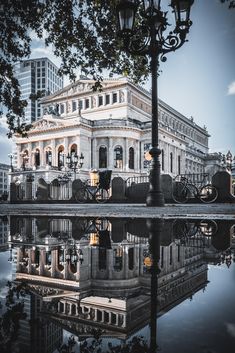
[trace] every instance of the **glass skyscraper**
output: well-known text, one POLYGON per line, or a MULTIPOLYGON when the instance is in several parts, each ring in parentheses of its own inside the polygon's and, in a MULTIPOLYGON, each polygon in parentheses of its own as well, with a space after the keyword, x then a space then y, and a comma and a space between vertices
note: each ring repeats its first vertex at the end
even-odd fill
POLYGON ((39 58, 37 59, 32 59, 26 60, 19 62, 16 66, 16 76, 19 82, 21 89, 21 98, 27 100, 28 104, 25 110, 25 122, 31 123, 40 118, 43 114, 42 108, 41 108, 39 100, 32 100, 28 98, 31 94, 35 94, 39 91, 42 91, 43 96, 49 95, 62 88, 63 88, 63 78, 58 75, 58 68, 52 61, 47 58, 39 58))

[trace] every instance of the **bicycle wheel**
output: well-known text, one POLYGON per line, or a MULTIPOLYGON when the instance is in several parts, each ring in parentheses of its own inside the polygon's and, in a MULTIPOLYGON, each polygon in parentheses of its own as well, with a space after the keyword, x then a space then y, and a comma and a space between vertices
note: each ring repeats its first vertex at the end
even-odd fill
POLYGON ((172 196, 175 202, 179 203, 183 203, 187 202, 187 201, 189 197, 189 192, 187 187, 184 183, 180 182, 175 182, 173 186, 173 192, 172 196))
POLYGON ((85 186, 80 186, 75 195, 75 200, 80 203, 82 203, 86 201, 87 199, 87 191, 85 186))
POLYGON ((107 202, 109 198, 109 194, 108 190, 100 188, 99 188, 96 193, 95 196, 96 201, 99 203, 103 203, 107 202))
POLYGON ((216 234, 218 229, 217 223, 215 221, 211 220, 201 220, 199 225, 201 233, 206 236, 212 236, 216 234))
POLYGON ((210 203, 214 202, 217 198, 218 197, 218 193, 217 189, 213 186, 209 184, 204 186, 200 189, 199 197, 202 202, 206 203, 210 203))

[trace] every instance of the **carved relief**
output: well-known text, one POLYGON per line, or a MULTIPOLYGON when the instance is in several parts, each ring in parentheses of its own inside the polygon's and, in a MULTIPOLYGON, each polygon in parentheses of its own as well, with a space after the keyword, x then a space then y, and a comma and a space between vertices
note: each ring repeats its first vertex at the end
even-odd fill
POLYGON ((34 130, 45 130, 49 128, 57 127, 58 126, 62 126, 62 124, 58 124, 60 123, 44 120, 39 122, 31 129, 34 130))
POLYGON ((120 91, 120 102, 124 102, 125 101, 124 92, 122 91, 120 91))
POLYGON ((93 108, 96 107, 96 98, 94 97, 92 97, 92 106, 93 108))

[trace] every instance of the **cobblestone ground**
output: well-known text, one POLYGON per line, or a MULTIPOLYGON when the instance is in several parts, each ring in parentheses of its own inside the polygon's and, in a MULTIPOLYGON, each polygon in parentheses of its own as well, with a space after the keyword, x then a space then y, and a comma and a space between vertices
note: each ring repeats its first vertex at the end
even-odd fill
POLYGON ((104 217, 127 218, 125 217, 137 218, 202 218, 219 219, 235 219, 235 204, 228 204, 230 203, 222 204, 217 203, 211 204, 179 204, 175 205, 168 204, 163 207, 147 207, 143 204, 16 204, 2 203, 0 206, 0 215, 16 215, 20 214, 25 215, 53 215, 57 216, 61 215, 66 216, 104 217))

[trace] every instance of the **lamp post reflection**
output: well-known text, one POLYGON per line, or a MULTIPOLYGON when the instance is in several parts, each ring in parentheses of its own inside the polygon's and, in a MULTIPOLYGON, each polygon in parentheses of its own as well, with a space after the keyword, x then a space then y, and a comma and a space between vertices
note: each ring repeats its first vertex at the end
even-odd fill
POLYGON ((164 221, 160 219, 147 219, 147 225, 149 232, 149 249, 151 260, 151 266, 150 270, 151 274, 151 304, 150 327, 150 353, 155 353, 158 347, 157 344, 157 305, 158 283, 158 276, 161 272, 159 264, 160 258, 160 250, 161 236, 164 224, 164 221))

